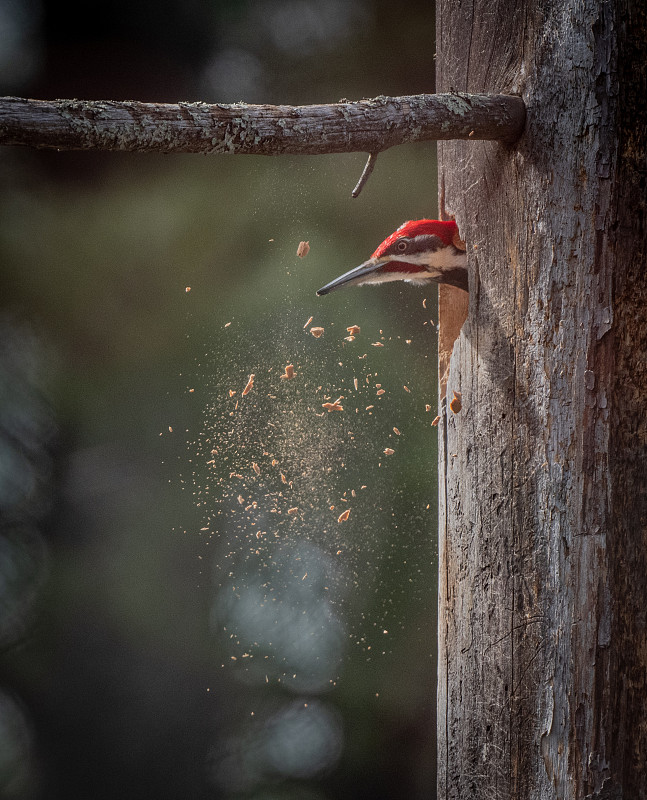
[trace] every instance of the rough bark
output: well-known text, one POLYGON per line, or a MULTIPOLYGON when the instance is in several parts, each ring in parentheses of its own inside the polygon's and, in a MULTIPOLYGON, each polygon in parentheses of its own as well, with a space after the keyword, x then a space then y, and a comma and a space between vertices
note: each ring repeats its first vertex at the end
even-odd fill
POLYGON ((642 800, 647 797, 647 439, 647 153, 646 76, 647 8, 638 0, 564 0, 544 3, 498 0, 439 1, 437 14, 438 90, 521 92, 528 110, 525 134, 514 149, 498 144, 453 142, 439 145, 439 171, 448 206, 468 244, 471 292, 468 318, 454 348, 447 389, 462 391, 462 412, 443 412, 440 449, 439 798, 596 798, 642 800))
POLYGON ((270 155, 362 152, 377 153, 402 143, 449 138, 511 140, 518 138, 523 127, 525 110, 519 97, 492 95, 462 95, 455 92, 442 95, 387 97, 328 105, 288 106, 189 103, 161 104, 130 102, 68 100, 45 101, 6 97, 0 99, 0 144, 67 150, 86 149, 198 153, 225 153, 270 155))

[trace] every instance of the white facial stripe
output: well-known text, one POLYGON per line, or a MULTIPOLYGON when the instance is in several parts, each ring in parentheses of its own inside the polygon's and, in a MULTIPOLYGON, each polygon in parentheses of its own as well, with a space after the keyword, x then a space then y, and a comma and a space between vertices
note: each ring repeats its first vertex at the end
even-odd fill
POLYGON ((426 269, 416 273, 384 272, 378 272, 369 274, 362 278, 357 280, 357 285, 375 285, 398 280, 404 280, 414 283, 424 283, 431 279, 438 274, 437 271, 431 272, 426 269))
POLYGON ((450 247, 431 252, 425 252, 400 256, 391 256, 388 261, 399 261, 406 263, 424 266, 431 270, 436 270, 451 269, 459 267, 465 267, 466 257, 464 252, 456 251, 450 247))

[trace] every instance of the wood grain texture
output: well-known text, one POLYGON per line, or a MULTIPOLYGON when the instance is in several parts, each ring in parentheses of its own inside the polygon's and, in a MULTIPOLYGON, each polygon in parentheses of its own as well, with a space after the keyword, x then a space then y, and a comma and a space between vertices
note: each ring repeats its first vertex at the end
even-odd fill
POLYGON ((439 404, 445 398, 449 373, 450 361, 454 344, 459 335, 468 313, 469 294, 460 289, 449 285, 440 284, 438 288, 438 364, 439 386, 439 404))
POLYGON ((438 90, 520 92, 528 109, 526 129, 518 145, 456 142, 439 144, 439 176, 445 187, 445 201, 469 247, 470 313, 453 351, 447 392, 462 391, 462 412, 443 412, 440 441, 439 758, 439 798, 606 799, 644 800, 647 796, 647 490, 647 167, 646 71, 647 11, 637 0, 568 0, 540 3, 493 0, 439 0, 437 15, 438 90))
POLYGON ((449 138, 515 140, 523 129, 525 110, 519 97, 448 94, 442 95, 425 95, 386 97, 327 105, 290 106, 191 103, 165 104, 134 102, 63 100, 47 101, 8 97, 0 98, 0 144, 67 150, 96 150, 250 154, 270 155, 363 152, 376 153, 402 143, 449 138))
MULTIPOLYGON (((467 317, 469 304, 469 294, 459 288, 446 284, 440 284, 438 288, 438 365, 439 387, 439 406, 442 406, 442 402, 445 397, 449 373, 450 362, 454 344, 459 335, 467 317)), ((448 220, 452 218, 446 208, 445 199, 444 182, 441 180, 439 198, 439 219, 448 220)), ((458 241, 453 243, 463 251, 466 251, 465 243, 457 234, 458 241)))

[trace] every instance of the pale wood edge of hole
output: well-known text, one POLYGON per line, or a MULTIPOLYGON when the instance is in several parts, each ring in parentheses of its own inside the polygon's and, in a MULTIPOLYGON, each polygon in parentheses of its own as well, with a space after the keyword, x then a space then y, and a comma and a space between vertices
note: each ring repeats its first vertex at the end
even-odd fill
POLYGON ((441 284, 439 288, 438 303, 438 319, 439 323, 438 342, 439 375, 440 385, 440 403, 445 398, 449 372, 450 360, 454 344, 467 317, 468 312, 469 296, 467 292, 452 286, 441 284))
MULTIPOLYGON (((469 294, 456 287, 440 284, 438 298, 438 364, 439 386, 439 404, 446 396, 446 389, 449 376, 450 360, 454 344, 467 317, 469 301, 469 294)), ((445 206, 445 191, 444 180, 442 180, 439 195, 439 211, 441 220, 451 220, 455 218, 448 213, 445 206)), ((466 251, 466 243, 460 238, 458 230, 453 239, 453 244, 458 250, 466 251)))

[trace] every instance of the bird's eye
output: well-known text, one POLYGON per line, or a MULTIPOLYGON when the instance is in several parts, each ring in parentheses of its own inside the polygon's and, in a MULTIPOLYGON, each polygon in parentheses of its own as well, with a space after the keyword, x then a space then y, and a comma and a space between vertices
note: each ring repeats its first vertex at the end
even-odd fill
POLYGON ((399 252, 403 252, 407 250, 408 242, 404 240, 400 240, 397 244, 397 249, 399 252))

